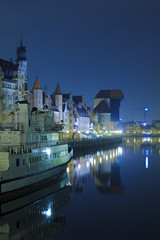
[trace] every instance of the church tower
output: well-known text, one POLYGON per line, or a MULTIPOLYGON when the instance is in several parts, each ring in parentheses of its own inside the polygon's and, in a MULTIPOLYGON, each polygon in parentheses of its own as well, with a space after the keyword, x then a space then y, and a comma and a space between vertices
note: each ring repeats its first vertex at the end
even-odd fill
POLYGON ((62 120, 62 95, 61 90, 59 84, 59 82, 56 87, 54 95, 55 105, 56 105, 58 110, 59 110, 59 124, 62 120))
POLYGON ((21 78, 24 84, 23 89, 24 87, 25 92, 28 88, 28 84, 27 73, 27 67, 26 52, 26 48, 23 46, 22 37, 21 38, 20 47, 17 47, 17 59, 16 61, 18 65, 18 77, 20 80, 21 78))
POLYGON ((33 95, 33 107, 35 107, 39 110, 42 110, 43 108, 43 91, 39 81, 38 76, 35 81, 32 89, 33 95))

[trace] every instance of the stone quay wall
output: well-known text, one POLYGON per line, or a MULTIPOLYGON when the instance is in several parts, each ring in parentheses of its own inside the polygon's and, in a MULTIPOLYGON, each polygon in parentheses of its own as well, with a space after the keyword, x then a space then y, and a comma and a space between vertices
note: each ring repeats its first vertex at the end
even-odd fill
POLYGON ((73 152, 81 151, 83 150, 87 150, 100 149, 104 148, 106 149, 111 148, 118 145, 122 143, 122 137, 109 137, 105 138, 91 139, 83 139, 76 141, 68 141, 68 145, 73 148, 73 152))

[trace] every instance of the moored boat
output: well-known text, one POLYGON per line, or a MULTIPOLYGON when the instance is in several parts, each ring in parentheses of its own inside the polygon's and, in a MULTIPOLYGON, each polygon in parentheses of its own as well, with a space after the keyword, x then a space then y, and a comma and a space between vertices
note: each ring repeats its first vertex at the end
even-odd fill
POLYGON ((41 187, 47 184, 51 181, 56 181, 62 173, 66 171, 67 165, 73 155, 72 149, 68 147, 68 144, 60 141, 59 136, 60 125, 55 124, 53 121, 53 112, 49 110, 37 111, 30 111, 30 105, 25 101, 19 101, 15 112, 10 112, 7 119, 6 123, 0 125, 0 201, 5 199, 7 200, 29 192, 41 187))

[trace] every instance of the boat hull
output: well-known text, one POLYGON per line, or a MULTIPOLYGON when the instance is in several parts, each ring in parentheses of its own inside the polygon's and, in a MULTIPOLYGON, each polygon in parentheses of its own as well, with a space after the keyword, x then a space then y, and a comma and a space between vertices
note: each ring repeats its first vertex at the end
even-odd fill
POLYGON ((6 201, 19 197, 34 191, 46 186, 51 183, 61 180, 62 176, 66 171, 67 166, 73 155, 71 151, 68 155, 68 160, 64 163, 44 170, 20 177, 7 180, 3 181, 0 182, 0 203, 6 201))

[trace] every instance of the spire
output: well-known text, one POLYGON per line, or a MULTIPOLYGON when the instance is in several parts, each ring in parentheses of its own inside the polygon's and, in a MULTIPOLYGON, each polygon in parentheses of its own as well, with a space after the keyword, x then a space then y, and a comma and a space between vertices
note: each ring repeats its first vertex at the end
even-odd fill
POLYGON ((26 49, 23 45, 22 36, 22 32, 21 34, 21 38, 20 45, 21 46, 17 47, 17 63, 22 60, 26 60, 26 49))
POLYGON ((42 90, 42 88, 38 77, 36 77, 32 90, 42 90))
POLYGON ((55 90, 55 93, 53 94, 58 95, 62 95, 62 93, 58 82, 55 90))

